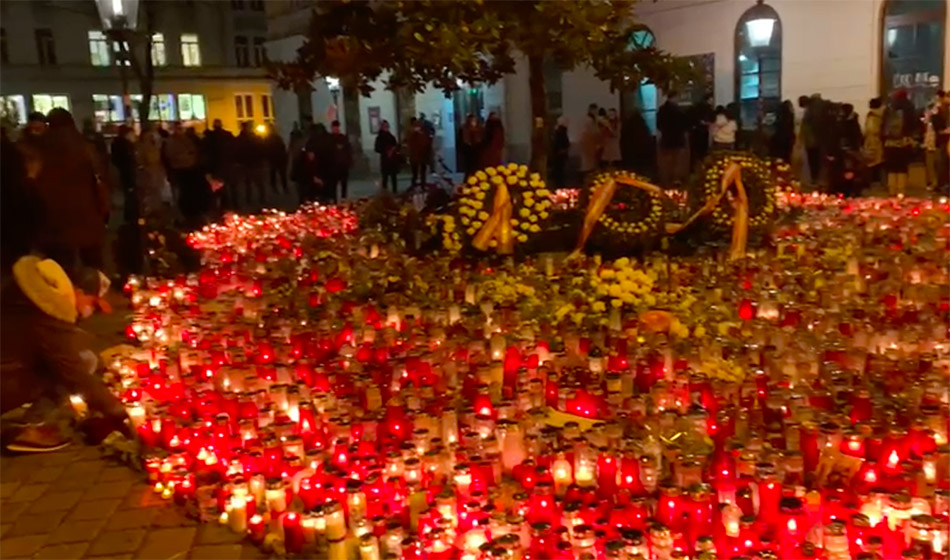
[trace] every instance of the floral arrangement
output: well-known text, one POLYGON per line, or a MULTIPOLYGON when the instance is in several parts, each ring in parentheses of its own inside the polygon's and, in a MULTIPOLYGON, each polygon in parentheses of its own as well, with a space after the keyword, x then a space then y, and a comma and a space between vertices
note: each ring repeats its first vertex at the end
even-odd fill
POLYGON ((483 251, 491 250, 509 253, 515 243, 523 244, 528 242, 530 237, 543 231, 544 222, 549 218, 552 201, 544 182, 537 173, 529 173, 527 166, 511 163, 481 170, 472 175, 460 188, 454 210, 455 216, 452 220, 443 219, 443 245, 458 250, 464 245, 483 251))
POLYGON ((750 153, 734 152, 725 152, 711 155, 705 160, 695 199, 694 208, 702 207, 710 201, 718 198, 718 202, 710 214, 710 223, 717 229, 728 230, 733 227, 735 219, 733 206, 735 195, 731 186, 724 195, 722 181, 724 175, 732 164, 738 164, 740 168, 740 177, 748 202, 748 225, 750 229, 762 228, 772 223, 776 210, 776 178, 772 171, 771 163, 750 153))
MULTIPOLYGON (((618 183, 606 208, 599 216, 592 236, 596 244, 603 247, 620 247, 641 246, 649 243, 664 235, 665 198, 662 192, 638 188, 626 183, 618 183)), ((649 183, 646 179, 627 171, 614 171, 596 176, 590 187, 592 194, 609 182, 618 180, 630 182, 649 183)))

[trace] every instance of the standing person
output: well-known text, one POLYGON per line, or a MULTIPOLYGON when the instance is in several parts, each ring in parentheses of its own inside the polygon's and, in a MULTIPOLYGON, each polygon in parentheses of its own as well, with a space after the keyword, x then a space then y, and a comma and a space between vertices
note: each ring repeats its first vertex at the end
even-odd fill
POLYGON ((421 122, 417 119, 413 117, 410 122, 407 140, 408 152, 412 175, 410 186, 412 188, 418 185, 425 187, 426 183, 426 170, 429 159, 429 154, 431 150, 431 139, 426 132, 421 122))
POLYGON ((71 114, 63 108, 50 110, 48 117, 48 128, 41 140, 39 153, 40 167, 36 182, 37 189, 44 209, 44 222, 38 233, 40 248, 70 273, 76 270, 79 264, 102 269, 105 223, 109 209, 108 193, 99 178, 92 148, 77 129, 71 114))
POLYGON ((621 127, 621 152, 624 167, 639 174, 649 176, 653 174, 655 158, 655 140, 639 108, 634 108, 621 127))
POLYGON ((737 122, 728 109, 721 107, 717 107, 715 119, 711 127, 712 141, 712 148, 714 151, 729 150, 734 150, 736 147, 736 135, 738 128, 737 122))
POLYGON ((290 193, 287 180, 288 152, 287 148, 279 132, 273 123, 267 124, 267 135, 265 139, 265 146, 270 173, 270 180, 274 194, 279 193, 278 186, 281 186, 285 195, 290 193))
POLYGON ((43 113, 37 112, 31 112, 28 117, 27 122, 22 129, 16 143, 21 146, 30 146, 38 150, 40 139, 47 130, 47 124, 46 117, 43 113))
POLYGON ((237 163, 236 170, 238 174, 242 179, 243 188, 248 206, 254 208, 255 204, 253 201, 255 190, 259 201, 256 207, 263 207, 266 203, 266 165, 267 161, 265 147, 262 140, 253 130, 253 124, 249 122, 243 122, 239 133, 235 141, 235 159, 237 163))
POLYGON ((316 123, 311 129, 311 133, 304 150, 313 154, 313 158, 307 157, 307 161, 310 161, 313 168, 310 174, 317 179, 310 182, 314 189, 312 195, 316 201, 317 200, 324 204, 330 203, 334 197, 334 193, 329 189, 333 178, 333 165, 334 149, 331 136, 322 123, 316 123))
POLYGON ((694 168, 697 164, 703 161, 708 153, 710 142, 710 127, 715 117, 714 108, 712 104, 713 96, 711 93, 706 93, 700 102, 696 104, 692 107, 690 118, 690 169, 694 168))
POLYGON ((884 113, 883 126, 884 150, 884 164, 887 175, 887 185, 889 194, 894 195, 903 194, 906 188, 908 176, 908 171, 914 143, 913 138, 916 126, 916 117, 914 107, 909 100, 906 90, 898 90, 894 94, 884 113))
POLYGON ((380 129, 375 140, 374 151, 380 156, 381 184, 382 191, 386 191, 387 183, 391 180, 393 194, 398 194, 398 188, 397 175, 399 167, 399 144, 397 140, 390 130, 390 126, 387 120, 383 120, 380 125, 380 129))
POLYGON ((658 161, 661 182, 667 189, 683 181, 687 174, 688 161, 686 151, 686 139, 688 128, 688 123, 682 110, 676 102, 677 92, 671 91, 667 99, 657 112, 657 128, 660 134, 658 161))
POLYGON ((225 184, 222 194, 222 207, 230 209, 237 209, 237 190, 235 185, 237 178, 234 172, 234 145, 235 139, 232 133, 224 128, 220 119, 214 119, 211 130, 205 133, 202 144, 202 149, 208 173, 225 184))
POLYGON ((881 182, 881 166, 883 162, 884 153, 882 133, 884 109, 881 97, 875 97, 869 101, 869 110, 866 115, 865 122, 865 130, 863 148, 863 156, 872 182, 881 182))
POLYGON ((0 200, 0 275, 6 277, 12 270, 13 264, 21 257, 29 253, 34 247, 37 233, 43 222, 41 204, 36 189, 35 180, 39 172, 39 156, 36 154, 32 165, 27 162, 27 157, 8 136, 5 127, 2 132, 2 161, 0 161, 0 200))
POLYGON ((331 140, 333 152, 332 159, 331 181, 328 186, 330 190, 330 194, 336 202, 347 198, 348 190, 348 181, 349 173, 353 163, 352 148, 348 138, 341 131, 339 120, 331 122, 331 140), (339 194, 337 194, 337 185, 339 185, 339 194))
POLYGON ((82 124, 82 133, 84 137, 93 149, 93 152, 96 158, 96 164, 98 169, 107 169, 109 156, 107 145, 104 135, 96 129, 92 119, 86 117, 82 124))
POLYGON ((140 136, 135 147, 135 156, 137 168, 137 182, 139 194, 145 216, 161 215, 164 211, 166 204, 171 204, 173 200, 165 168, 162 161, 163 147, 163 140, 154 125, 150 124, 140 136))
POLYGON ((551 166, 552 171, 551 175, 553 184, 555 188, 564 188, 566 185, 566 166, 569 159, 570 145, 570 141, 568 133, 568 122, 566 117, 562 115, 558 119, 553 138, 551 153, 552 153, 551 166))
POLYGON ((484 144, 482 156, 482 167, 498 166, 502 164, 503 152, 505 144, 505 133, 503 124, 498 114, 494 112, 490 112, 486 122, 484 134, 484 144))
POLYGON ((842 104, 838 109, 834 125, 828 128, 830 148, 826 155, 828 163, 829 177, 829 184, 832 192, 848 196, 857 194, 857 171, 856 167, 857 155, 863 144, 863 138, 856 114, 851 104, 842 104))
POLYGON ((593 103, 589 105, 580 139, 581 162, 580 172, 584 175, 586 180, 586 176, 596 170, 599 163, 601 149, 600 136, 597 119, 598 113, 598 105, 593 103))
POLYGON ((614 168, 619 167, 621 161, 620 142, 620 137, 621 133, 619 117, 616 109, 612 108, 604 113, 603 119, 600 121, 601 141, 602 149, 600 157, 601 168, 614 168))
POLYGON ((118 172, 119 181, 124 197, 124 208, 123 215, 125 223, 132 225, 136 224, 140 216, 140 200, 136 182, 135 135, 131 128, 126 125, 120 125, 117 136, 111 142, 111 159, 118 172))
POLYGON ((809 98, 804 96, 799 99, 799 104, 804 110, 801 127, 802 143, 804 147, 808 165, 810 181, 813 186, 817 186, 820 181, 823 159, 821 149, 824 131, 823 115, 824 109, 824 103, 819 94, 815 94, 809 98))
POLYGON ((202 226, 211 203, 211 191, 202 169, 200 158, 199 140, 193 130, 185 131, 181 123, 175 123, 172 134, 165 142, 164 151, 174 184, 178 191, 178 205, 186 227, 190 229, 196 229, 202 226))
POLYGON ((775 131, 770 141, 770 156, 774 158, 778 158, 787 163, 791 161, 791 156, 795 141, 795 123, 794 108, 791 100, 785 100, 778 109, 775 125, 775 131))
POLYGON ((316 201, 324 190, 324 184, 321 175, 319 165, 316 159, 316 153, 309 150, 302 150, 297 156, 297 160, 294 165, 293 172, 293 180, 297 183, 299 197, 302 204, 316 201))
POLYGON ((939 91, 937 95, 937 107, 931 118, 931 123, 934 129, 936 137, 935 141, 936 149, 936 168, 937 176, 936 187, 942 194, 949 194, 950 184, 950 92, 939 91))
POLYGON ((482 144, 484 131, 480 123, 474 114, 469 114, 462 128, 461 141, 462 139, 462 164, 464 173, 466 178, 477 170, 480 154, 479 150, 482 144))

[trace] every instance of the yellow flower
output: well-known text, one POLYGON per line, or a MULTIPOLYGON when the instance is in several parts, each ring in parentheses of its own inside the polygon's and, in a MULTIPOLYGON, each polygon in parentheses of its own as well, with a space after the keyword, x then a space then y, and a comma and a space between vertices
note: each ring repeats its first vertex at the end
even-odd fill
POLYGON ((523 234, 519 234, 518 236, 517 234, 517 240, 522 243, 528 242, 527 241, 528 239, 527 235, 523 234))
POLYGON ((542 211, 538 214, 542 220, 548 218, 549 214, 549 213, 545 211, 542 211))
POLYGON ((526 208, 521 208, 519 211, 519 215, 522 217, 526 218, 530 215, 530 211, 526 208))
POLYGON ((703 338, 706 334, 706 330, 701 324, 694 329, 694 331, 693 335, 698 338, 703 338))
POLYGON ((609 279, 614 277, 616 273, 613 269, 605 268, 600 270, 599 275, 600 277, 605 279, 609 279))
POLYGON ((495 168, 491 167, 485 169, 485 174, 486 172, 488 176, 495 176, 497 172, 495 168))
MULTIPOLYGON (((540 232, 540 228, 538 225, 532 224, 530 227, 530 231, 534 233, 536 233, 540 232)), ((534 216, 531 217, 534 218, 534 216)))
POLYGON ((620 308, 623 304, 623 301, 619 299, 612 299, 611 302, 612 307, 616 308, 620 308))
POLYGON ((507 178, 507 183, 510 185, 514 185, 518 183, 518 177, 514 175, 509 175, 507 178))
POLYGON ((475 196, 477 200, 483 200, 486 196, 487 195, 483 192, 480 192, 475 195, 475 196))
POLYGON ((604 302, 600 301, 595 301, 592 305, 592 310, 596 312, 604 312, 606 309, 606 305, 604 302))

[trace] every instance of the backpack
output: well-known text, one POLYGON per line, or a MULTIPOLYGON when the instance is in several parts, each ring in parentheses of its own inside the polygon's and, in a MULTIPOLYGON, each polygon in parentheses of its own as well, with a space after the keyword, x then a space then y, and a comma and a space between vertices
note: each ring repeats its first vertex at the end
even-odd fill
POLYGON ((899 139, 903 137, 904 125, 904 109, 899 109, 889 108, 885 113, 882 126, 882 137, 890 139, 899 139))

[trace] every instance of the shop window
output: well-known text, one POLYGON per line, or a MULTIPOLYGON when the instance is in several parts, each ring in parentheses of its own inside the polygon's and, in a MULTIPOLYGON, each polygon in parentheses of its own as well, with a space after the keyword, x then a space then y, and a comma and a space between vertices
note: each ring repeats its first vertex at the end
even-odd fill
POLYGON ((776 112, 781 103, 782 41, 781 22, 777 13, 772 7, 759 0, 756 5, 746 11, 738 21, 735 33, 735 97, 739 107, 739 122, 742 129, 753 130, 774 121, 776 112))
MULTIPOLYGON (((150 98, 149 119, 151 121, 168 122, 177 120, 177 113, 176 108, 175 95, 171 94, 155 94, 150 98)), ((141 94, 134 94, 130 96, 132 102, 134 119, 138 120, 143 99, 141 94)))
POLYGON ((98 123, 123 122, 125 120, 123 99, 121 95, 93 94, 94 113, 95 119, 98 123))
POLYGON ((899 89, 906 90, 917 108, 922 110, 932 100, 935 93, 941 89, 944 80, 943 71, 947 48, 945 22, 946 0, 888 0, 884 6, 882 26, 882 47, 881 94, 887 96, 899 89))
POLYGON ((8 95, 6 96, 0 96, 0 112, 4 117, 8 117, 12 120, 21 125, 26 123, 27 115, 24 96, 20 95, 8 95))
POLYGON ((178 94, 178 110, 181 121, 194 120, 200 120, 202 121, 206 119, 206 113, 204 96, 199 94, 189 94, 178 94))
POLYGON ((69 96, 60 94, 32 94, 32 110, 44 114, 48 114, 53 108, 61 108, 66 110, 70 110, 69 96))

